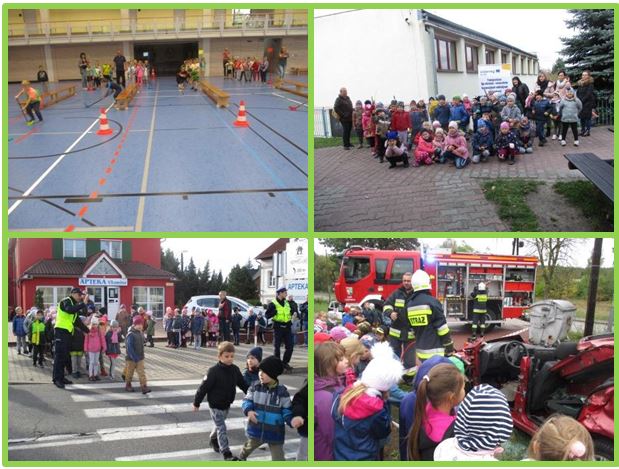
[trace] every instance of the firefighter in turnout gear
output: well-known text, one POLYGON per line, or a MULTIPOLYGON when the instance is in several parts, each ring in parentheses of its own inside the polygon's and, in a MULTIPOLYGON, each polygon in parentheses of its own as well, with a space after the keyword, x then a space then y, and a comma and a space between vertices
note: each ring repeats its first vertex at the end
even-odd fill
POLYGON ((422 362, 435 355, 448 356, 453 354, 454 350, 453 343, 441 303, 431 295, 430 276, 422 270, 417 270, 412 277, 412 285, 414 293, 407 303, 407 317, 416 338, 416 356, 422 362))
POLYGON ((488 296, 485 283, 480 282, 474 289, 470 296, 474 299, 473 305, 472 316, 472 335, 471 340, 473 341, 477 339, 477 333, 483 339, 486 327, 487 307, 488 296))
POLYGON ((383 315, 386 322, 389 326, 388 340, 395 353, 402 361, 405 368, 410 368, 415 366, 415 359, 414 346, 415 336, 407 318, 406 305, 414 292, 411 282, 412 274, 409 271, 402 276, 402 286, 393 292, 387 299, 383 307, 383 315))

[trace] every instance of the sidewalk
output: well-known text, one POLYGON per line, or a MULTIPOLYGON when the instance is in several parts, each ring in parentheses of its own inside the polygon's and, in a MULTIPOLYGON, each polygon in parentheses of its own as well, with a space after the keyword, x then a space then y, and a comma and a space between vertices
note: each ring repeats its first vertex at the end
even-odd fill
POLYGON ((347 151, 340 147, 315 150, 315 230, 323 231, 508 231, 509 227, 499 218, 495 205, 485 199, 481 186, 486 180, 500 178, 522 178, 545 181, 550 186, 558 180, 574 180, 584 178, 579 171, 569 169, 564 154, 591 152, 604 159, 613 158, 613 133, 606 127, 595 127, 590 137, 581 138, 581 147, 573 147, 571 140, 565 148, 557 141, 550 140, 546 147, 539 148, 536 141, 534 154, 517 156, 517 164, 510 166, 493 158, 488 162, 470 166, 460 170, 449 164, 418 167, 388 169, 388 163, 379 164, 367 148, 347 151))

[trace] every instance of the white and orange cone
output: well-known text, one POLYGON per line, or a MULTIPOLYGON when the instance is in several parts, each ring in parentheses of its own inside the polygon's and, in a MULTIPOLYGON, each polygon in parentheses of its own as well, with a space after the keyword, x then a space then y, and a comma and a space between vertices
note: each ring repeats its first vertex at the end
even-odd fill
POLYGON ((109 126, 105 108, 101 108, 100 111, 100 117, 99 115, 100 122, 100 126, 98 132, 97 130, 97 135, 109 135, 113 133, 113 131, 109 126))
POLYGON ((239 112, 237 118, 234 123, 235 126, 240 127, 249 127, 249 124, 247 120, 246 115, 245 105, 244 101, 240 101, 239 108, 239 112))

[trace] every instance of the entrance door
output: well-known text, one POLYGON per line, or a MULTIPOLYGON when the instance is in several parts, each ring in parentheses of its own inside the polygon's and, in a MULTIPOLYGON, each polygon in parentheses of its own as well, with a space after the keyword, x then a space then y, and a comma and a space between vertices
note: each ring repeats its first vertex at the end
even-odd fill
POLYGON ((119 287, 107 287, 107 309, 108 321, 114 320, 118 312, 119 308, 119 287))

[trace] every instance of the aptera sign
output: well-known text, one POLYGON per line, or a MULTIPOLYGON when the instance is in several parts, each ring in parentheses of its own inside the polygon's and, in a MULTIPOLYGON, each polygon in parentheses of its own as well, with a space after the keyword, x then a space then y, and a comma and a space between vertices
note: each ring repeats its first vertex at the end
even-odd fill
POLYGON ((113 279, 105 278, 79 278, 79 286, 127 286, 128 282, 127 279, 119 278, 111 278, 113 279))

